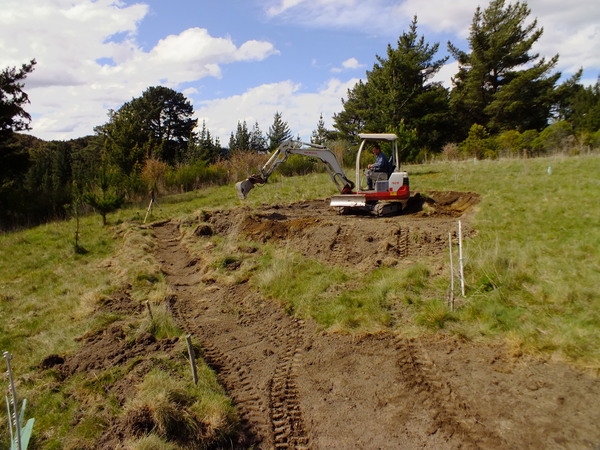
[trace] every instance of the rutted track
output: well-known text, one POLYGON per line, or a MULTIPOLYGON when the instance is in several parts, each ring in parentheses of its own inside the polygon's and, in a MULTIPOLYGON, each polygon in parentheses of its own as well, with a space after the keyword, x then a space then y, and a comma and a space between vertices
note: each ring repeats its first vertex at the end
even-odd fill
MULTIPOLYGON (((596 425, 600 418, 600 386, 597 379, 560 365, 509 354, 503 347, 478 345, 447 336, 428 339, 404 339, 387 332, 359 337, 321 332, 310 320, 304 322, 287 315, 280 306, 262 297, 246 284, 222 285, 206 274, 206 261, 190 255, 181 240, 178 224, 169 222, 153 226, 158 245, 157 255, 172 290, 170 307, 178 323, 201 344, 203 357, 216 371, 222 384, 237 406, 244 430, 236 444, 238 448, 442 448, 542 448, 567 446, 571 448, 595 448, 600 441, 600 433, 596 425)), ((400 258, 406 255, 406 248, 420 242, 409 236, 403 225, 400 232, 385 238, 400 249, 400 258)), ((413 218, 410 232, 424 239, 418 220, 413 218)), ((339 242, 333 239, 332 254, 340 251, 339 242)), ((287 217, 280 213, 277 220, 283 226, 287 217)))
POLYGON ((188 255, 187 251, 178 239, 178 228, 176 224, 168 223, 155 228, 158 241, 158 255, 164 272, 174 293, 169 300, 170 307, 177 321, 185 331, 192 334, 201 344, 202 358, 216 370, 222 384, 236 403, 244 429, 238 445, 242 447, 257 445, 263 448, 298 448, 309 447, 298 399, 298 390, 295 383, 295 372, 304 334, 303 323, 288 316, 278 308, 264 302, 258 309, 252 302, 252 296, 244 286, 221 287, 211 285, 208 290, 200 280, 196 261, 188 255))

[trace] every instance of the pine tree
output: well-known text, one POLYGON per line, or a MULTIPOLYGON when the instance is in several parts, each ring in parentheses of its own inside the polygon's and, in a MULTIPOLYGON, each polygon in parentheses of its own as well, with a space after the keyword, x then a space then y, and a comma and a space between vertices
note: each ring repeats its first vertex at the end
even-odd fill
POLYGON ((334 126, 343 136, 353 140, 359 132, 396 132, 401 125, 416 130, 418 138, 417 145, 436 148, 441 148, 444 142, 445 131, 449 128, 447 91, 438 83, 431 81, 432 77, 443 67, 448 58, 434 59, 440 44, 429 45, 417 31, 417 18, 414 17, 408 31, 403 33, 398 39, 396 49, 391 45, 387 46, 386 57, 376 56, 377 61, 371 71, 367 71, 367 83, 359 82, 348 94, 348 99, 344 104, 344 111, 334 116, 334 126))
POLYGON ((525 2, 506 5, 504 0, 493 0, 483 12, 478 6, 473 18, 469 39, 470 53, 461 51, 448 42, 449 49, 459 63, 459 71, 454 80, 455 86, 451 94, 451 106, 456 117, 465 132, 474 122, 483 125, 493 133, 509 129, 541 129, 546 126, 552 105, 555 101, 554 87, 561 73, 553 75, 548 74, 558 61, 558 54, 548 61, 543 58, 539 59, 539 54, 530 54, 533 45, 542 36, 543 28, 537 28, 537 20, 526 24, 530 11, 525 2))
POLYGON ((321 113, 319 121, 317 125, 317 129, 312 131, 312 135, 310 141, 314 144, 323 145, 327 142, 329 133, 325 126, 322 113, 321 113))
POLYGON ((269 150, 274 150, 283 142, 292 138, 292 133, 287 123, 288 122, 283 121, 281 112, 276 112, 274 115, 274 121, 267 134, 267 137, 269 141, 269 150))
POLYGON ((143 92, 142 96, 125 103, 117 112, 111 111, 108 123, 96 128, 96 132, 106 137, 107 149, 108 153, 115 153, 116 158, 120 160, 119 166, 125 175, 130 175, 134 167, 142 167, 145 159, 149 157, 159 158, 171 165, 184 161, 189 157, 185 154, 189 148, 189 142, 194 136, 193 131, 197 124, 197 120, 192 118, 194 112, 193 107, 184 95, 166 87, 158 86, 149 88, 143 92), (136 148, 135 154, 127 154, 136 148))
POLYGON ((246 121, 238 122, 236 130, 235 135, 232 133, 230 138, 229 147, 230 151, 243 150, 245 151, 250 149, 250 145, 251 137, 250 133, 248 129, 246 121))
POLYGON ((267 147, 267 140, 260 129, 258 122, 256 121, 250 134, 250 149, 257 152, 264 152, 267 147))

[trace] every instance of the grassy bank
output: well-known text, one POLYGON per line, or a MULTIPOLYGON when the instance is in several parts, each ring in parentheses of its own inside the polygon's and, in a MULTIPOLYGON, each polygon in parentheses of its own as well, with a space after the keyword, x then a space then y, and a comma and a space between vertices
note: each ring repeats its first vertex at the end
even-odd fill
MULTIPOLYGON (((127 448, 177 448, 166 442, 174 429, 193 437, 195 433, 209 445, 232 433, 237 425, 237 418, 230 402, 218 385, 215 375, 207 366, 200 364, 198 386, 191 383, 185 343, 182 339, 167 349, 129 357, 126 352, 140 341, 180 338, 185 333, 175 325, 163 300, 169 292, 154 256, 154 239, 149 231, 128 220, 139 220, 140 209, 129 209, 110 216, 112 226, 103 227, 98 215, 84 217, 81 222, 78 252, 74 247, 75 222, 58 222, 0 236, 0 350, 13 354, 12 365, 19 397, 28 399, 27 417, 36 417, 30 448, 92 448, 109 426, 133 420, 141 414, 150 417, 156 427, 155 432, 143 439, 129 439, 127 448), (92 370, 61 371, 48 364, 50 354, 83 361, 87 352, 98 365, 92 370), (118 329, 116 340, 123 349, 112 350, 123 355, 124 364, 103 366, 104 350, 110 348, 110 335, 118 329), (112 389, 138 383, 137 393, 122 406, 112 389), (110 307, 117 292, 125 293, 134 308, 110 307), (139 306, 146 301, 153 305, 154 317, 150 319, 139 306)), ((9 438, 5 407, 0 412, 0 449, 8 448, 9 438)))
POLYGON ((453 323, 453 328, 470 336, 502 334, 516 346, 546 352, 556 352, 566 357, 596 365, 600 360, 600 297, 596 286, 600 277, 600 195, 600 156, 585 156, 568 158, 559 156, 551 158, 453 163, 413 167, 413 184, 424 189, 474 190, 483 195, 475 221, 479 236, 466 242, 468 303, 458 314, 459 323, 453 323))

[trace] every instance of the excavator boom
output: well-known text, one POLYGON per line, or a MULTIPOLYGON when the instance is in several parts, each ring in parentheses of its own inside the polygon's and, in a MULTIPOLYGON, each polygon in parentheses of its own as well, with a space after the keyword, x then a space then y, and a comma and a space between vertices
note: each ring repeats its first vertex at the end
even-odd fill
POLYGON ((272 155, 261 169, 259 174, 255 174, 235 185, 236 191, 240 199, 245 199, 250 191, 257 184, 265 184, 270 176, 280 164, 284 163, 291 154, 296 154, 319 159, 324 163, 329 174, 341 193, 350 193, 354 187, 354 183, 346 177, 341 166, 334 153, 326 147, 315 144, 289 140, 282 143, 272 155))

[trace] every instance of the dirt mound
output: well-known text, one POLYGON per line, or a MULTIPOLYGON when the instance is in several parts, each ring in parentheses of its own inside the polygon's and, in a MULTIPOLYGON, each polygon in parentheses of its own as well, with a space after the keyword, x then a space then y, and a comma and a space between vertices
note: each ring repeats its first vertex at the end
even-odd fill
MULTIPOLYGON (((105 396, 114 398, 122 408, 136 393, 137 387, 144 377, 155 365, 154 358, 161 354, 173 354, 178 338, 163 339, 157 340, 152 334, 146 333, 131 337, 131 321, 136 319, 143 310, 142 305, 131 300, 127 291, 121 291, 101 299, 95 314, 111 314, 114 321, 106 325, 101 325, 79 338, 81 346, 77 352, 66 355, 48 355, 38 366, 44 370, 52 370, 59 383, 63 384, 76 377, 85 377, 88 390, 100 392, 105 396), (121 375, 112 377, 113 372, 121 375)), ((108 411, 93 413, 100 416, 106 431, 101 436, 96 446, 90 447, 88 442, 70 442, 70 448, 117 448, 124 440, 135 435, 135 430, 127 423, 114 416, 108 411)), ((85 392, 73 392, 68 395, 81 396, 78 400, 82 407, 76 411, 70 424, 74 428, 82 421, 86 420, 86 415, 95 408, 85 392)))
MULTIPOLYGON (((213 280, 210 284, 203 283, 198 273, 201 267, 178 239, 180 233, 177 224, 164 224, 155 228, 158 245, 158 257, 174 292, 170 307, 179 324, 201 343, 203 357, 217 372, 221 382, 236 403, 245 428, 236 446, 263 448, 432 448, 596 448, 600 440, 600 431, 597 426, 600 415, 600 384, 598 380, 563 365, 512 354, 503 347, 476 344, 449 337, 406 339, 387 333, 359 337, 324 333, 312 322, 298 320, 285 314, 280 305, 264 298, 247 284, 221 285, 213 280)), ((245 235, 274 242, 281 240, 299 242, 328 222, 349 220, 329 213, 323 202, 304 202, 300 208, 296 205, 264 208, 258 213, 247 210, 215 213, 210 220, 213 232, 245 235)), ((365 217, 349 219, 355 226, 390 227, 408 225, 417 230, 419 222, 429 218, 401 216, 382 220, 365 217)), ((441 213, 434 217, 435 225, 425 223, 420 230, 448 226, 441 213)), ((334 242, 334 224, 323 232, 332 234, 322 242, 334 242)))
MULTIPOLYGON (((306 201, 292 204, 260 207, 258 212, 243 208, 235 210, 213 212, 208 219, 211 230, 209 234, 237 235, 254 241, 281 244, 298 251, 309 257, 318 259, 328 264, 352 267, 362 270, 367 270, 383 265, 392 266, 419 256, 433 255, 446 250, 449 232, 456 234, 457 218, 469 211, 479 200, 478 194, 451 191, 418 193, 411 198, 403 215, 381 218, 368 215, 338 215, 326 200, 306 201)), ((464 237, 471 236, 474 232, 466 222, 463 227, 464 237)), ((204 224, 198 234, 208 235, 204 224)))

